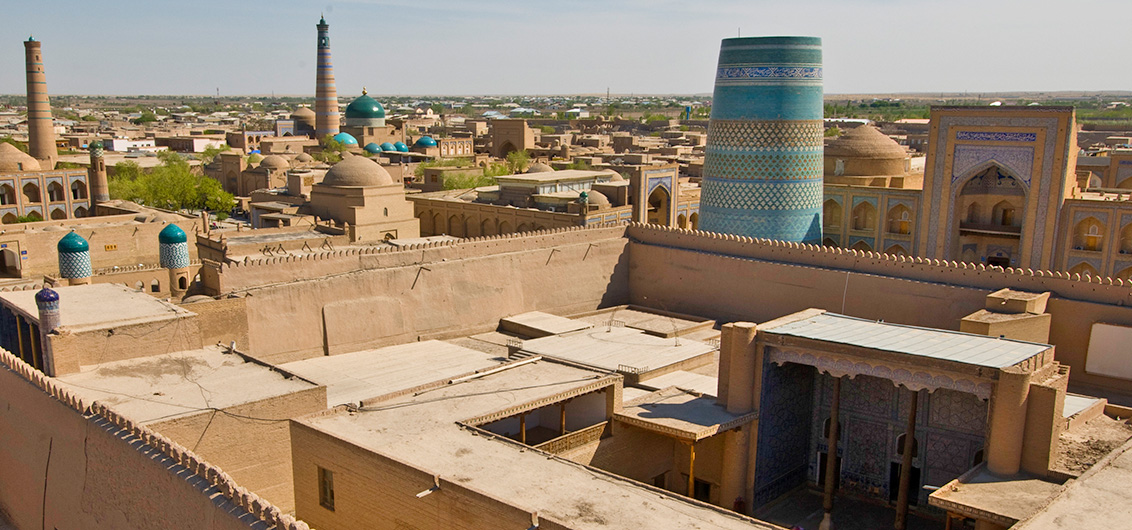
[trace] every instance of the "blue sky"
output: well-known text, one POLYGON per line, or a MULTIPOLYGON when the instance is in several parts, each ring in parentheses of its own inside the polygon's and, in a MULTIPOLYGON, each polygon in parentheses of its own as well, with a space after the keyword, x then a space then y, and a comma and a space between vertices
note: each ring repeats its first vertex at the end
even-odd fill
POLYGON ((363 85, 373 94, 548 94, 603 93, 711 93, 720 39, 737 35, 815 35, 823 38, 826 93, 969 92, 1132 89, 1132 71, 1122 57, 1132 5, 1128 0, 1059 1, 939 0, 629 0, 531 1, 400 0, 392 1, 202 0, 182 2, 124 0, 114 3, 62 0, 5 2, 6 27, 0 57, 0 93, 24 93, 22 42, 30 33, 43 42, 49 92, 57 94, 215 94, 314 94, 315 24, 323 11, 329 23, 339 95, 359 94, 363 85))

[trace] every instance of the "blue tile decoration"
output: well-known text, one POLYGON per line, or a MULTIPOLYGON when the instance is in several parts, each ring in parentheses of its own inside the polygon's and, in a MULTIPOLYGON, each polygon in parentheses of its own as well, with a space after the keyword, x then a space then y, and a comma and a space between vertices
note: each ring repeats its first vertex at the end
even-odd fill
POLYGON ((89 252, 60 252, 59 257, 60 275, 64 278, 87 278, 92 276, 92 269, 90 259, 89 252))
POLYGON ((1037 133, 1005 132, 990 132, 968 131, 959 131, 956 135, 956 140, 969 141, 996 141, 1019 142, 1033 142, 1037 140, 1037 133))
POLYGON ((823 123, 821 39, 812 37, 754 37, 722 40, 717 70, 712 115, 708 130, 702 185, 700 228, 708 231, 753 237, 820 244, 823 189, 823 123))
POLYGON ((760 406, 753 507, 762 506, 805 482, 808 470, 810 431, 810 420, 813 408, 813 384, 815 371, 812 367, 790 363, 780 366, 764 361, 760 406))
POLYGON ((169 244, 165 243, 159 243, 159 259, 160 263, 163 268, 172 269, 186 268, 190 266, 190 261, 188 247, 186 242, 169 244))

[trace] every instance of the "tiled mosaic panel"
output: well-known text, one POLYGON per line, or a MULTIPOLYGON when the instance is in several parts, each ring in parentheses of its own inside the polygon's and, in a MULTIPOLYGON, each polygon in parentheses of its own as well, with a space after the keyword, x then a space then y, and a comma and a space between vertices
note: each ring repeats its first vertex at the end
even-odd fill
POLYGON ((182 242, 181 243, 163 244, 159 245, 161 267, 170 269, 187 268, 190 264, 189 254, 187 244, 188 243, 182 242))
POLYGON ((808 468, 808 458, 814 375, 815 369, 790 363, 780 367, 769 362, 764 364, 763 386, 761 394, 755 484, 755 498, 752 506, 757 507, 773 500, 804 482, 808 468))
POLYGON ((811 151, 816 150, 820 153, 824 148, 823 138, 824 126, 821 120, 732 120, 712 119, 709 123, 707 141, 706 145, 709 149, 726 150, 733 148, 748 150, 771 149, 783 151, 811 151))
POLYGON ((89 254, 88 252, 59 252, 59 259, 60 273, 63 278, 86 278, 92 276, 92 269, 89 254))

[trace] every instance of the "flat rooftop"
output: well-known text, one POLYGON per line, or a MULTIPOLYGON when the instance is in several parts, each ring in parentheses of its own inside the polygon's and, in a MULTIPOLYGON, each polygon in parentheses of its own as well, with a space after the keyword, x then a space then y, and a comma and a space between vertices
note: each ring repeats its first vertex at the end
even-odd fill
POLYGON ((567 318, 537 311, 533 311, 506 317, 500 320, 500 327, 504 330, 529 337, 541 337, 583 330, 593 327, 593 323, 567 318))
POLYGON ((930 504, 951 511, 969 514, 974 513, 991 514, 1000 518, 999 524, 1013 521, 1003 525, 1010 527, 1014 522, 1027 519, 1048 503, 1062 488, 1061 484, 1023 475, 1003 478, 990 473, 983 464, 958 479, 952 481, 931 494, 930 504))
POLYGON ((327 387, 328 406, 351 403, 466 374, 481 369, 497 366, 501 363, 493 356, 483 352, 436 340, 429 340, 382 348, 330 356, 324 356, 278 365, 281 369, 327 387))
POLYGON ((137 422, 153 422, 203 412, 211 408, 222 409, 316 388, 316 384, 247 359, 220 346, 212 346, 207 348, 114 362, 84 367, 83 371, 58 377, 58 381, 86 400, 103 402, 121 414, 137 422))
POLYGON ((766 328, 761 326, 758 331, 776 335, 785 335, 966 364, 999 369, 1015 365, 1051 349, 1050 345, 943 330, 916 327, 863 319, 827 312, 809 312, 796 318, 787 317, 768 323, 766 328))
POLYGON ((602 176, 609 178, 612 175, 607 171, 579 170, 558 170, 538 173, 530 173, 502 176, 497 177, 496 180, 502 184, 515 183, 543 183, 567 180, 592 179, 602 176))
POLYGON ((600 327, 586 330, 524 341, 521 351, 575 362, 615 372, 626 366, 642 373, 708 355, 716 350, 712 345, 684 338, 663 338, 648 334, 640 330, 622 327, 600 327))
POLYGON ((697 441, 727 430, 749 423, 757 419, 757 413, 739 415, 730 413, 712 397, 702 397, 674 387, 669 387, 651 393, 624 404, 622 412, 614 414, 618 420, 629 424, 668 436, 693 441, 697 441))
POLYGON ((1068 483, 1063 491, 1028 519, 1013 528, 1017 530, 1071 530, 1101 528, 1116 528, 1132 522, 1132 505, 1128 501, 1128 487, 1132 482, 1132 441, 1117 450, 1108 460, 1100 462, 1091 471, 1068 483))
MULTIPOLYGON (((72 331, 82 331, 102 329, 195 316, 192 312, 139 291, 115 284, 92 284, 52 288, 60 295, 60 325, 72 331)), ((39 323, 38 310, 35 301, 36 290, 0 292, 0 300, 30 320, 39 323)))
POLYGON ((370 451, 385 455, 430 473, 437 474, 525 509, 583 530, 621 528, 697 528, 701 529, 744 528, 776 528, 769 525, 685 500, 591 468, 533 450, 522 451, 514 445, 460 428, 455 422, 527 406, 534 408, 540 403, 613 385, 617 378, 601 372, 544 360, 518 364, 508 369, 473 379, 389 399, 367 402, 361 412, 329 414, 294 420, 370 451))

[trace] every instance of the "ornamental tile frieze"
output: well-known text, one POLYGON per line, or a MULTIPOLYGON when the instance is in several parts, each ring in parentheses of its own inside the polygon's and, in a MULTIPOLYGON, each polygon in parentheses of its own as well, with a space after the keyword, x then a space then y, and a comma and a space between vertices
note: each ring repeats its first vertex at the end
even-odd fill
POLYGON ((946 389, 973 394, 981 399, 989 399, 993 390, 993 384, 989 381, 946 374, 930 370, 897 368, 882 364, 875 364, 858 360, 816 354, 806 351, 767 346, 766 353, 768 360, 780 366, 786 363, 792 363, 813 366, 821 372, 830 374, 835 377, 865 375, 890 380, 895 385, 901 385, 913 391, 926 390, 933 392, 939 389, 946 389))

